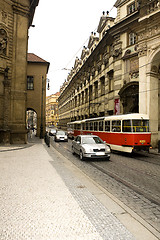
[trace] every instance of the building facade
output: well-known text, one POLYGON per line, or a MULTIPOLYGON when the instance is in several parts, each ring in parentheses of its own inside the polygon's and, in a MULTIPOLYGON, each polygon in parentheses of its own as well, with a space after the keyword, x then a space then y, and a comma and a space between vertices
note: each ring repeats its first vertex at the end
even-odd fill
POLYGON ((59 122, 59 118, 58 103, 58 99, 60 95, 60 93, 58 92, 56 93, 46 97, 46 125, 49 126, 57 126, 59 122))
POLYGON ((27 106, 26 111, 31 111, 35 113, 36 113, 37 119, 36 125, 37 133, 37 137, 43 138, 45 134, 46 128, 46 95, 47 75, 50 63, 48 62, 36 55, 32 53, 28 53, 27 68, 27 106))
POLYGON ((27 143, 26 112, 26 101, 27 97, 26 86, 27 62, 28 31, 28 28, 31 26, 36 6, 38 5, 39 0, 0 0, 0 143, 27 143))
POLYGON ((103 12, 96 33, 92 33, 88 42, 88 46, 83 48, 80 59, 76 57, 74 66, 70 72, 67 79, 61 88, 61 94, 59 98, 59 111, 60 125, 66 128, 66 123, 75 120, 115 114, 136 113, 137 112, 148 114, 150 119, 150 127, 152 134, 152 145, 155 146, 160 138, 160 94, 159 90, 160 78, 160 29, 159 25, 160 17, 160 0, 146 0, 142 1, 134 0, 117 0, 114 6, 118 9, 116 18, 109 17, 108 13, 103 12))

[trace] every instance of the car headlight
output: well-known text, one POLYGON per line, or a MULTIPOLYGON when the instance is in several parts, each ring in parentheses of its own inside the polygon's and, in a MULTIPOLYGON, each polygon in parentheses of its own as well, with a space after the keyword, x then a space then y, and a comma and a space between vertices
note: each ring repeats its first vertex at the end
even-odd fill
POLYGON ((105 149, 106 154, 107 153, 108 153, 112 152, 110 151, 110 147, 107 146, 105 149))

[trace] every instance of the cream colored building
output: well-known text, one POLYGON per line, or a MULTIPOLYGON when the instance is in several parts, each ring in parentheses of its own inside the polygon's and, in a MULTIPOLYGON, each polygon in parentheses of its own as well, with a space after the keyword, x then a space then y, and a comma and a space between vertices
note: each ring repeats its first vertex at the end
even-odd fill
POLYGON ((61 94, 59 98, 59 111, 60 125, 65 128, 67 122, 75 120, 107 115, 139 112, 148 114, 150 119, 150 127, 152 134, 152 145, 157 147, 157 143, 160 138, 159 134, 160 130, 160 79, 160 28, 159 24, 160 20, 160 0, 145 0, 141 1, 135 0, 117 0, 114 6, 118 9, 116 18, 109 17, 108 12, 103 14, 98 25, 97 32, 91 34, 87 47, 84 47, 80 58, 76 58, 74 66, 70 72, 67 79, 61 88, 61 94))
POLYGON ((0 0, 0 143, 6 144, 13 143, 26 143, 27 141, 26 113, 27 103, 26 101, 27 97, 26 87, 27 67, 27 57, 28 35, 28 30, 32 23, 33 18, 35 9, 39 2, 39 0, 0 0))
POLYGON ((46 97, 46 124, 47 126, 51 126, 52 125, 57 126, 59 122, 58 104, 58 98, 60 95, 60 93, 58 92, 56 93, 46 97))
POLYGON ((28 53, 27 63, 27 85, 27 106, 26 111, 30 110, 36 113, 37 117, 37 125, 36 123, 37 135, 38 137, 43 138, 45 134, 46 128, 46 95, 47 79, 47 75, 49 68, 50 63, 46 61, 38 56, 32 53, 28 53))

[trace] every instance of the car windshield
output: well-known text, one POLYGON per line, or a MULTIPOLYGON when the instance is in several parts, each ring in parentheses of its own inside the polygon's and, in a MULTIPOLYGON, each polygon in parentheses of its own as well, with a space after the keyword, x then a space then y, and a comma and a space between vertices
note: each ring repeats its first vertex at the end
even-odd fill
POLYGON ((58 130, 57 135, 65 135, 65 132, 61 131, 59 131, 58 130))
POLYGON ((56 129, 51 129, 51 132, 56 132, 56 129))
POLYGON ((100 144, 105 143, 98 137, 88 137, 86 138, 82 138, 82 144, 100 144))

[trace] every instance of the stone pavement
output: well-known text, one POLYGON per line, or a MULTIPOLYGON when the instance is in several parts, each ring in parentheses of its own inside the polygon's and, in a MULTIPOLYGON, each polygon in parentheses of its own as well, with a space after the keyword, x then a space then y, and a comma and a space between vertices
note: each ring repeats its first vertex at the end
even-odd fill
POLYGON ((31 139, 29 144, 21 146, 0 146, 0 240, 73 240, 103 240, 132 240, 136 239, 116 217, 110 213, 108 209, 72 174, 64 165, 59 155, 55 152, 52 156, 48 154, 46 145, 39 139, 31 139))

